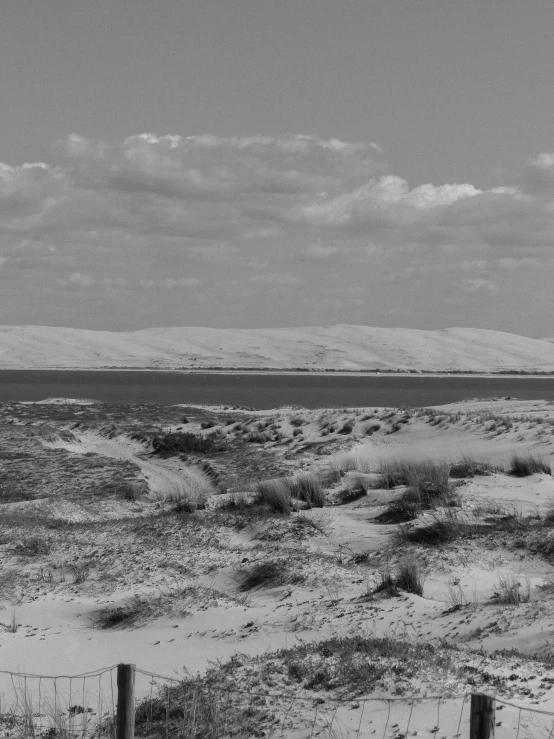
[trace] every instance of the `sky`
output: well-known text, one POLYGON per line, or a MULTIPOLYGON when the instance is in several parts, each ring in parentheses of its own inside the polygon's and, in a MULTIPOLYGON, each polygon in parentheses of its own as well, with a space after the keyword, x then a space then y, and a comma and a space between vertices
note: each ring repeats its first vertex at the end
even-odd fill
POLYGON ((462 325, 542 337, 554 337, 554 97, 552 93, 554 4, 549 0, 158 0, 4 0, 0 36, 0 324, 32 324, 113 330, 185 325, 236 328, 343 324, 436 329, 462 325))

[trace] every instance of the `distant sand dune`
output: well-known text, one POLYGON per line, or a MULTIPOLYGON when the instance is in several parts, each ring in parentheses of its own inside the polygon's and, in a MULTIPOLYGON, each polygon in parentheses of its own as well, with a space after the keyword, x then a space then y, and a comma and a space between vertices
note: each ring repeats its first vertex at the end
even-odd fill
POLYGON ((328 327, 261 329, 219 329, 195 327, 172 327, 123 332, 94 331, 68 328, 33 326, 0 326, 0 368, 99 368, 112 367, 149 368, 205 368, 209 367, 338 369, 347 370, 374 369, 412 369, 422 371, 465 370, 488 372, 512 370, 517 371, 554 371, 554 341, 546 339, 534 339, 503 332, 464 328, 455 328, 433 331, 399 328, 379 328, 351 325, 337 325, 328 327))

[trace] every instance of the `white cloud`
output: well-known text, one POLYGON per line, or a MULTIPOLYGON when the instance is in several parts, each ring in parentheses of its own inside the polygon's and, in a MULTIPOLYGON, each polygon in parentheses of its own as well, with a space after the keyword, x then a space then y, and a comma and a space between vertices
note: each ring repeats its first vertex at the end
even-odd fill
MULTIPOLYGON (((317 306, 330 289, 337 289, 336 297, 354 295, 349 290, 370 283, 375 296, 374 313, 352 318, 373 322, 389 311, 388 300, 428 302, 441 274, 440 290, 470 315, 468 292, 500 301, 517 287, 552 275, 554 250, 554 154, 545 152, 524 165, 518 179, 488 190, 466 183, 412 183, 387 169, 379 146, 306 135, 229 137, 138 134, 118 144, 89 139, 74 132, 56 146, 56 163, 34 162, 13 166, 0 163, 0 263, 2 267, 1 315, 6 316, 21 295, 29 295, 27 321, 58 320, 62 309, 70 322, 82 288, 101 305, 106 294, 123 296, 117 310, 127 313, 126 325, 156 309, 160 315, 146 320, 166 321, 164 291, 168 305, 200 286, 208 304, 213 306, 212 321, 273 323, 283 323, 279 311, 298 322, 309 304, 317 306), (261 294, 304 283, 303 291, 288 291, 287 305, 265 306, 261 294), (52 297, 60 289, 66 301, 58 310, 52 297), (393 289, 403 290, 410 283, 410 297, 393 289)), ((321 316, 315 311, 312 321, 348 322, 349 314, 321 316)), ((187 321, 210 320, 210 316, 187 314, 187 321)))
POLYGON ((340 250, 337 246, 330 244, 313 243, 304 248, 304 254, 315 259, 327 259, 334 256, 340 252, 340 250))
POLYGON ((90 275, 85 274, 78 272, 73 272, 69 277, 69 282, 78 286, 83 287, 89 287, 93 285, 95 281, 90 275))
POLYGON ((250 281, 256 283, 269 284, 287 286, 297 285, 301 284, 305 281, 299 277, 289 273, 269 273, 265 274, 251 276, 250 281))

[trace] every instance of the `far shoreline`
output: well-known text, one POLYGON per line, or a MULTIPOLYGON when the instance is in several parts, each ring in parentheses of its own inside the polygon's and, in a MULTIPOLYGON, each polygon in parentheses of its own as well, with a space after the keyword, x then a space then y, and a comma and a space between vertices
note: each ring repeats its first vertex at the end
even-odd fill
POLYGON ((304 369, 254 368, 227 369, 219 368, 122 367, 63 367, 56 366, 52 367, 0 367, 0 372, 144 372, 164 374, 227 375, 247 376, 251 375, 328 377, 388 377, 411 378, 468 378, 491 379, 554 379, 554 370, 546 372, 499 371, 491 372, 444 370, 431 371, 407 370, 316 370, 304 369))

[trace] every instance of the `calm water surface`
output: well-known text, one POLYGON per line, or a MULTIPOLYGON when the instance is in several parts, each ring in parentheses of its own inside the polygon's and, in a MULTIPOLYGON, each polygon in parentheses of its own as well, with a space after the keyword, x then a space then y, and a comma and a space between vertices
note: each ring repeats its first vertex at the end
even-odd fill
POLYGON ((443 377, 391 376, 276 375, 272 374, 242 375, 138 371, 42 371, 0 370, 0 402, 9 400, 36 401, 50 397, 89 398, 109 403, 147 403, 168 404, 185 403, 244 405, 261 409, 290 404, 311 408, 341 406, 425 406, 442 404, 466 399, 511 396, 522 399, 539 399, 554 400, 554 377, 526 378, 497 377, 491 378, 447 376, 443 377))

